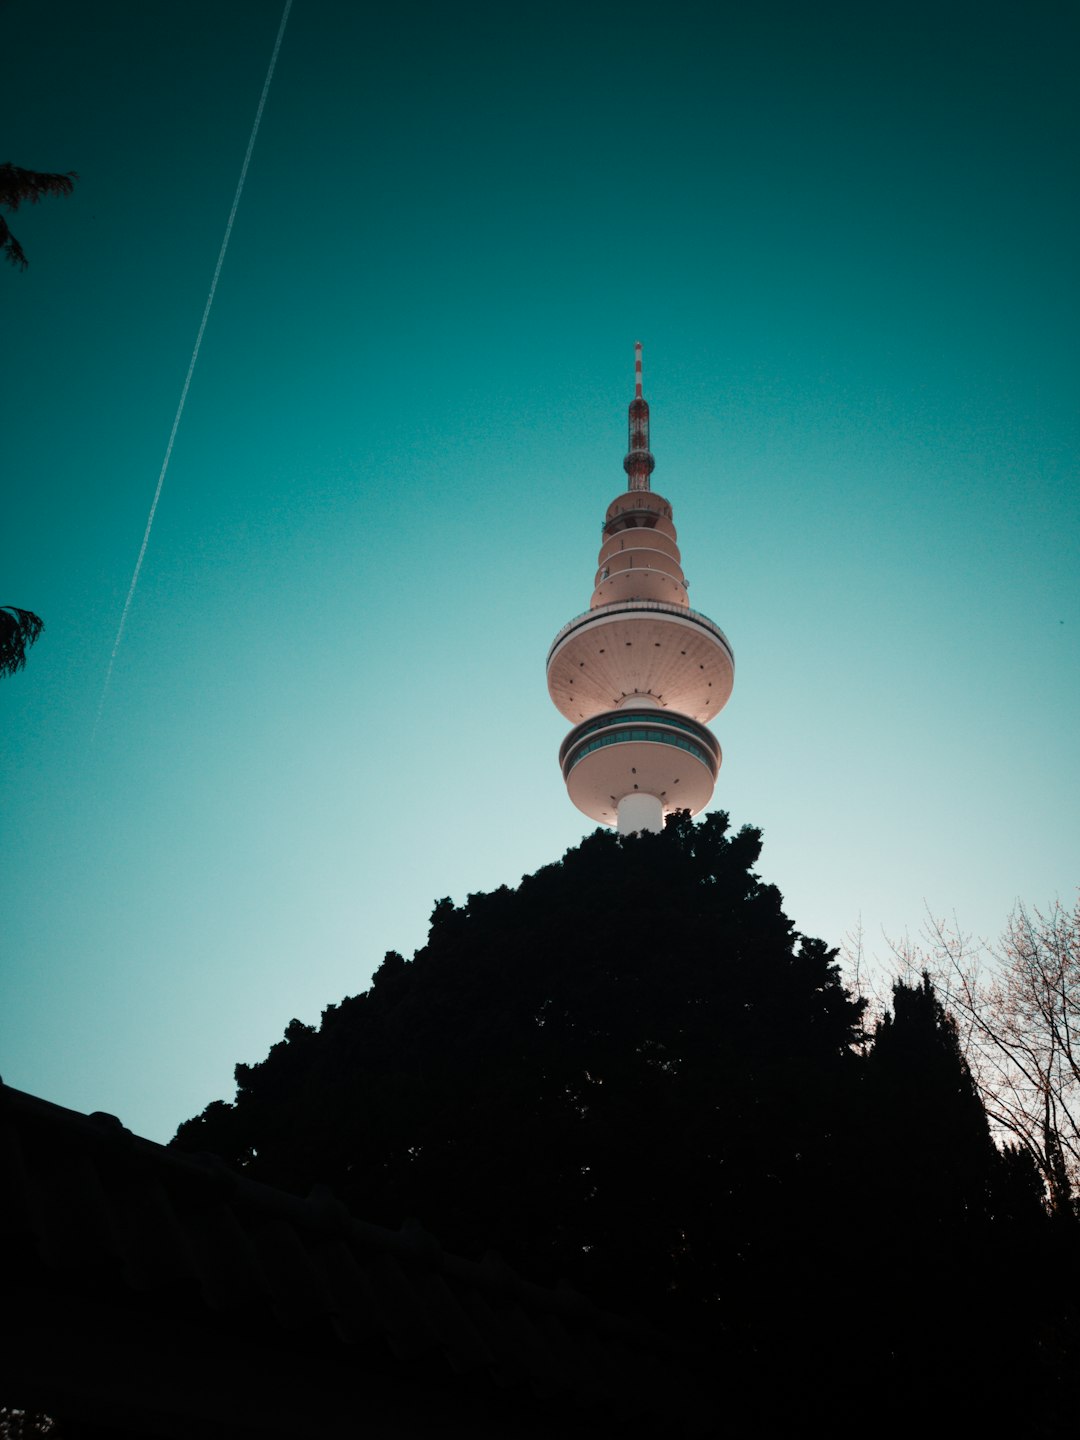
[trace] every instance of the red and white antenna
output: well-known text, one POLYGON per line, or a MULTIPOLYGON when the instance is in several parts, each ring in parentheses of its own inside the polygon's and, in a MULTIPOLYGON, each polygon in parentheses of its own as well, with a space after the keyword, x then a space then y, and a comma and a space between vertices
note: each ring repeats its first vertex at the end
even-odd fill
POLYGON ((632 491, 649 490, 650 486, 649 478, 655 466, 655 460, 649 449, 649 407, 643 396, 642 367, 642 345, 640 341, 635 343, 635 395, 629 406, 629 443, 628 452, 624 460, 624 468, 629 478, 628 488, 632 491))

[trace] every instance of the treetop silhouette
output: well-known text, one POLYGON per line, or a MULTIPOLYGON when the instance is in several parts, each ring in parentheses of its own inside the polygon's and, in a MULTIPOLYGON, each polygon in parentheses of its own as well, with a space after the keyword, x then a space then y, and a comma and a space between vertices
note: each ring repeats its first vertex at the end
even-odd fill
POLYGON ((12 606, 0 606, 0 677, 13 675, 25 666, 27 652, 39 637, 44 628, 44 622, 35 613, 12 606))
POLYGON ((367 992, 327 1008, 318 1031, 295 1020, 261 1064, 237 1066, 237 1100, 216 1103, 180 1129, 175 1144, 216 1151, 260 1178, 297 1189, 328 1182, 356 1211, 388 1225, 417 1214, 450 1245, 473 1254, 492 1246, 539 1279, 567 1278, 594 1293, 703 1299, 752 1260, 753 1245, 729 1248, 727 1236, 760 1234, 771 1218, 796 1243, 791 1186, 803 1197, 802 1222, 814 1223, 809 1176, 839 1166, 837 1113, 860 1030, 861 1003, 850 999, 826 944, 800 935, 782 910, 781 895, 754 874, 762 837, 749 827, 729 836, 727 816, 717 812, 698 825, 679 815, 661 835, 628 838, 599 830, 563 859, 509 888, 435 905, 428 942, 410 961, 389 953, 367 992), (632 1282, 623 1262, 634 1254, 632 1282))
MULTIPOLYGON (((76 172, 58 173, 35 172, 9 163, 0 164, 0 206, 12 212, 17 211, 24 202, 35 204, 49 196, 64 196, 71 193, 75 182, 79 178, 76 172)), ((21 246, 2 215, 0 215, 0 250, 9 262, 24 271, 29 263, 21 246)))

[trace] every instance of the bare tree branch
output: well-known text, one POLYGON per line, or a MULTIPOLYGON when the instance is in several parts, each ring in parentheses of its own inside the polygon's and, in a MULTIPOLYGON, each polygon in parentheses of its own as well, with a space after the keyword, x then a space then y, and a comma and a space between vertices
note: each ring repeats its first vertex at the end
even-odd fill
POLYGON ((1080 1183, 1080 902, 1070 915, 1056 902, 1047 914, 1016 905, 998 947, 973 943, 957 927, 930 917, 925 930, 926 947, 893 946, 906 968, 926 968, 956 1019, 964 1051, 991 1123, 1001 1136, 1011 1136, 1032 1154, 1043 1176, 1051 1209, 1060 1214, 1075 1215, 1075 1195, 1080 1183))

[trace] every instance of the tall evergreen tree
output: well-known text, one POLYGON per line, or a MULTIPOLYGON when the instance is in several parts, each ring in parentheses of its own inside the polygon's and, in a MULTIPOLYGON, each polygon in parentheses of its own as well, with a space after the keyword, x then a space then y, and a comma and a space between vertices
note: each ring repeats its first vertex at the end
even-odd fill
POLYGON ((927 974, 916 985, 900 981, 893 985, 892 1009, 879 1020, 867 1059, 870 1129, 879 1164, 877 1214, 908 1225, 955 1223, 988 1213, 997 1155, 971 1072, 962 1053, 954 1020, 946 1013, 927 974))

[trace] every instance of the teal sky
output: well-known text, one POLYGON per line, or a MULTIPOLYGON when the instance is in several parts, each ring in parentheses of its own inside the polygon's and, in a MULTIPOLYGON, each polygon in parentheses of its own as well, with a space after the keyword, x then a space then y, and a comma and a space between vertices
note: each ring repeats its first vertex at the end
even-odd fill
POLYGON ((0 272, 4 601, 36 610, 48 625, 23 674, 3 682, 0 1072, 8 1082, 81 1110, 106 1109, 155 1139, 231 1087, 233 1063, 259 1059, 288 1023, 363 987, 386 949, 420 945, 434 900, 509 883, 560 855, 591 827, 567 800, 555 756, 567 726, 546 697, 543 661, 554 632, 588 605, 603 510, 620 488, 635 339, 644 341, 657 490, 672 502, 694 606, 725 627, 737 655, 735 695, 714 725, 726 757, 713 804, 765 829, 761 874, 780 886, 795 924, 836 944, 861 920, 871 949, 921 924, 927 908, 993 937, 1015 900, 1072 902, 1080 875, 1080 711, 1079 7, 1071 3, 760 4, 379 6, 296 0, 98 736, 90 743, 102 683, 281 15, 278 1, 10 0, 1 6, 4 160, 81 175, 75 194, 13 217, 31 269, 0 272))

